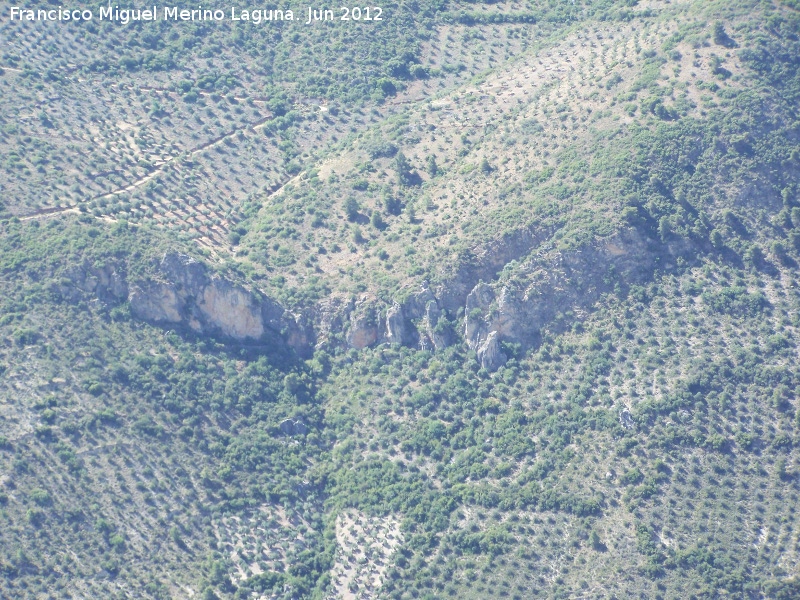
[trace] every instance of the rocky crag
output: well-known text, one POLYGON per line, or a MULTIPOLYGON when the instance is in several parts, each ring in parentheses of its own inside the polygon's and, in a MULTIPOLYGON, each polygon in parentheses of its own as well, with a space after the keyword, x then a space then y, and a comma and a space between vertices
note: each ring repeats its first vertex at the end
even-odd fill
POLYGON ((97 267, 86 265, 70 269, 60 291, 66 299, 76 300, 88 294, 105 303, 128 303, 133 317, 161 326, 186 329, 199 333, 238 342, 284 343, 301 356, 310 356, 315 348, 339 345, 359 349, 381 343, 401 344, 436 351, 462 340, 475 352, 482 367, 493 372, 508 360, 501 343, 512 342, 526 348, 535 343, 541 330, 568 310, 577 315, 590 309, 603 293, 649 280, 657 269, 673 268, 679 256, 689 257, 694 251, 689 243, 660 244, 630 228, 595 244, 571 251, 542 248, 543 237, 526 230, 487 245, 459 265, 444 281, 433 287, 426 285, 387 306, 368 295, 350 299, 331 297, 300 313, 292 312, 263 293, 212 273, 206 265, 188 256, 176 253, 165 254, 151 276, 130 280, 121 266, 108 265, 97 267), (515 277, 510 280, 499 276, 504 267, 513 261, 515 277))

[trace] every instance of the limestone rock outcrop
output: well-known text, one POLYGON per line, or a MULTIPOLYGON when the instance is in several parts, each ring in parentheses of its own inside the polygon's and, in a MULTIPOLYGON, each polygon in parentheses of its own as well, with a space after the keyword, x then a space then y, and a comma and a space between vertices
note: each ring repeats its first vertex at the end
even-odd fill
POLYGON ((373 302, 365 298, 358 302, 350 314, 349 325, 349 330, 346 337, 347 343, 350 347, 357 349, 362 349, 377 342, 381 336, 381 331, 383 328, 380 323, 377 307, 373 302))
POLYGON ((65 273, 65 277, 59 286, 58 292, 66 299, 76 302, 81 296, 88 295, 94 297, 104 302, 117 302, 127 297, 128 293, 128 287, 124 269, 119 265, 108 263, 101 266, 93 266, 86 264, 69 268, 65 273))
POLYGON ((169 323, 179 323, 184 319, 181 311, 182 303, 175 288, 165 283, 150 281, 143 281, 135 284, 131 287, 130 294, 128 298, 134 315, 143 320, 160 324, 169 323))
POLYGON ((386 338, 389 343, 403 344, 407 336, 406 331, 404 314, 399 304, 396 303, 388 309, 386 316, 386 338))
POLYGON ((128 299, 133 314, 141 319, 158 323, 182 323, 199 333, 209 332, 239 340, 249 339, 254 340, 261 338, 266 330, 262 310, 262 300, 251 291, 217 276, 209 276, 205 266, 186 255, 167 253, 158 267, 158 280, 146 279, 133 285, 128 299))
MULTIPOLYGON (((698 250, 685 241, 664 245, 643 236, 636 230, 628 228, 598 243, 567 251, 551 250, 547 252, 535 252, 517 265, 518 272, 525 273, 516 285, 477 283, 466 296, 464 308, 464 339, 468 346, 477 352, 482 366, 493 371, 508 359, 501 351, 500 341, 518 342, 522 347, 530 347, 537 339, 542 328, 557 322, 560 315, 569 314, 576 315, 585 314, 602 294, 616 291, 649 280, 657 268, 671 268, 680 256, 689 257, 698 250)), ((569 325, 564 321, 560 326, 569 325)))
POLYGON ((213 278, 202 290, 202 294, 196 301, 197 308, 206 321, 219 329, 224 335, 237 339, 259 339, 264 333, 264 323, 259 300, 250 292, 219 278, 213 278))
POLYGON ((500 344, 500 337, 497 331, 492 331, 477 351, 477 356, 482 368, 492 371, 496 371, 500 367, 507 361, 507 356, 502 352, 500 344))
POLYGON ((184 254, 166 253, 149 276, 128 282, 124 268, 112 265, 96 266, 83 265, 67 271, 59 290, 63 298, 76 300, 89 294, 108 303, 128 301, 134 317, 162 326, 183 327, 199 333, 241 342, 284 343, 306 358, 317 348, 338 346, 357 349, 388 342, 436 352, 456 343, 461 335, 484 369, 495 371, 508 361, 501 343, 510 341, 526 349, 536 343, 542 329, 556 323, 569 324, 558 316, 584 315, 602 294, 620 290, 651 278, 656 269, 665 269, 698 251, 686 240, 664 244, 633 229, 622 230, 605 239, 569 251, 543 245, 551 232, 525 230, 510 234, 462 256, 459 263, 431 289, 426 282, 415 291, 402 293, 390 305, 366 293, 360 297, 332 296, 292 313, 264 294, 214 273, 204 264, 184 254), (507 266, 514 277, 504 277, 501 273, 507 266), (453 325, 460 322, 462 327, 460 336, 453 325))
POLYGON ((308 428, 302 420, 289 418, 282 421, 279 425, 281 432, 288 436, 295 435, 304 435, 308 432, 308 428))
POLYGON ((433 298, 427 304, 425 312, 423 332, 421 336, 420 347, 424 349, 430 349, 441 350, 455 343, 453 332, 446 324, 443 312, 439 307, 433 298))
POLYGON ((128 299, 134 317, 157 324, 166 324, 184 326, 200 334, 208 334, 240 341, 263 341, 267 338, 278 339, 283 333, 288 344, 303 354, 310 343, 306 325, 295 315, 287 312, 276 302, 260 293, 210 273, 205 265, 186 255, 168 252, 159 263, 154 276, 131 283, 128 299))

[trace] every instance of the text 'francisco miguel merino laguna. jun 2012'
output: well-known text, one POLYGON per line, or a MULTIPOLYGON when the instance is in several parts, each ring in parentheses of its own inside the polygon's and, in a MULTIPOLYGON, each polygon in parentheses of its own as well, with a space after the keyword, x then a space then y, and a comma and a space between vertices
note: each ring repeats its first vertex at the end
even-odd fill
POLYGON ((154 5, 146 8, 121 8, 117 6, 102 7, 97 10, 86 8, 66 8, 34 9, 16 6, 9 7, 7 15, 11 21, 31 22, 40 21, 52 21, 65 22, 108 21, 125 25, 129 23, 148 21, 228 21, 258 24, 273 21, 304 21, 308 23, 315 21, 382 21, 382 7, 340 7, 337 13, 329 9, 315 9, 310 7, 296 15, 292 9, 258 9, 231 7, 226 9, 216 8, 211 9, 201 7, 190 9, 174 6, 159 7, 154 5))

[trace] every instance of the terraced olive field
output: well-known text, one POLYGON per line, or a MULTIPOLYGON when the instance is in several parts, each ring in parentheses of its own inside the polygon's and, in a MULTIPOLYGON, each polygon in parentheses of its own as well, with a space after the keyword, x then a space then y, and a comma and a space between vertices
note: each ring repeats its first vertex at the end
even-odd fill
POLYGON ((590 0, 475 3, 423 0, 383 5, 383 21, 299 23, 27 23, 0 18, 0 520, 0 596, 12 598, 388 599, 691 598, 789 599, 799 597, 800 389, 800 7, 796 1, 590 0))

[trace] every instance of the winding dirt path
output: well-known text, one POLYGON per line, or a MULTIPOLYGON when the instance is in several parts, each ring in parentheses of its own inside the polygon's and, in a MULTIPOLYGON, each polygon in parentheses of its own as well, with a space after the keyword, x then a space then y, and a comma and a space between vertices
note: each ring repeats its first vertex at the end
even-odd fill
MULTIPOLYGON (((172 157, 161 163, 156 169, 133 182, 118 189, 91 197, 88 201, 113 197, 130 192, 163 174, 167 167, 179 159, 193 157, 207 150, 212 149, 232 137, 243 131, 249 130, 255 131, 273 118, 271 114, 256 121, 235 129, 225 134, 200 145, 187 152, 172 157)), ((22 222, 66 213, 78 211, 77 205, 66 207, 51 207, 39 209, 28 215, 19 218, 22 222)))

